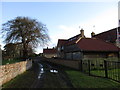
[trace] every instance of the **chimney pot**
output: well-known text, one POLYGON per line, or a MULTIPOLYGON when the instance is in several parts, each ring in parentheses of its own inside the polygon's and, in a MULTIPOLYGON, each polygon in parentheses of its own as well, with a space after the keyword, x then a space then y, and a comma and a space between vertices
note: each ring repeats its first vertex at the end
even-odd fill
POLYGON ((91 37, 94 37, 95 33, 93 31, 91 34, 91 37))
POLYGON ((80 29, 81 37, 84 37, 84 30, 82 28, 81 31, 80 29))

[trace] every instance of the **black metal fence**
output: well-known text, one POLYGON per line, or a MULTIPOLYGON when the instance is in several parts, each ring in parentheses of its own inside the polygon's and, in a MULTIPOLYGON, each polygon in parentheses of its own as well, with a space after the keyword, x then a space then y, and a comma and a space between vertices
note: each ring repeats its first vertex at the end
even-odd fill
POLYGON ((80 65, 80 69, 81 71, 90 75, 95 76, 103 77, 112 79, 116 81, 120 82, 120 62, 118 61, 114 61, 100 60, 81 60, 80 65))

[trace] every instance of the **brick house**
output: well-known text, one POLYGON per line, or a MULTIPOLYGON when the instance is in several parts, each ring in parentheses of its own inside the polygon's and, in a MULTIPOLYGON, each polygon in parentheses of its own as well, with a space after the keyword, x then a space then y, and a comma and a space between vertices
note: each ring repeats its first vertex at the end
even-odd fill
POLYGON ((86 38, 84 35, 84 30, 82 30, 84 29, 80 30, 80 34, 77 35, 73 37, 63 41, 65 42, 61 44, 59 39, 58 42, 57 49, 59 53, 56 55, 60 57, 61 55, 61 58, 67 59, 78 60, 90 58, 103 58, 114 57, 118 57, 119 55, 119 48, 115 46, 115 45, 108 42, 106 42, 102 40, 94 38, 86 38), (62 54, 62 55, 60 54, 61 52, 62 54))
POLYGON ((43 56, 47 58, 57 57, 57 53, 55 48, 48 48, 47 46, 46 50, 44 47, 43 52, 43 56))

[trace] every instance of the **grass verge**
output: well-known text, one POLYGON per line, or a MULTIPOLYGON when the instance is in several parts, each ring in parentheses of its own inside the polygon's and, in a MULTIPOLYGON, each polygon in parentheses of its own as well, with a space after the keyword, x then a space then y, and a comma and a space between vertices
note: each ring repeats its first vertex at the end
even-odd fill
POLYGON ((75 88, 119 88, 120 87, 120 83, 114 81, 109 79, 96 77, 89 76, 85 74, 80 72, 81 71, 70 70, 66 70, 66 72, 68 75, 72 83, 75 88))

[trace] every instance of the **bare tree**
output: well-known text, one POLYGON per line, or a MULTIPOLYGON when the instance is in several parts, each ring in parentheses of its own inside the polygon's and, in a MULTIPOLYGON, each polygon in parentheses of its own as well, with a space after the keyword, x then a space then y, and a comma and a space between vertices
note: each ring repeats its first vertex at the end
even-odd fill
POLYGON ((26 17, 16 17, 16 18, 7 22, 3 24, 2 33, 5 39, 6 44, 11 43, 21 43, 21 44, 23 48, 23 57, 27 57, 28 55, 28 50, 30 45, 33 49, 34 48, 38 45, 42 45, 42 46, 46 44, 47 44, 47 43, 50 39, 48 33, 47 34, 48 29, 47 29, 46 25, 42 24, 42 23, 37 21, 37 20, 26 17))

